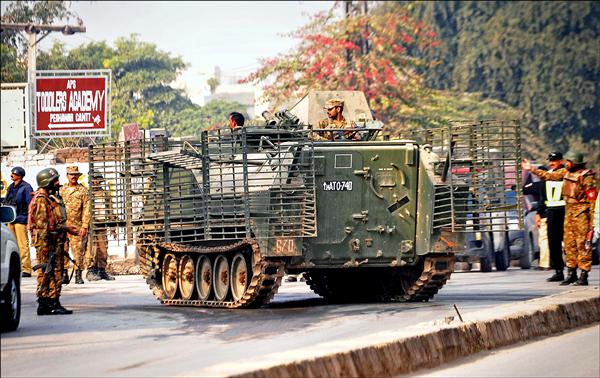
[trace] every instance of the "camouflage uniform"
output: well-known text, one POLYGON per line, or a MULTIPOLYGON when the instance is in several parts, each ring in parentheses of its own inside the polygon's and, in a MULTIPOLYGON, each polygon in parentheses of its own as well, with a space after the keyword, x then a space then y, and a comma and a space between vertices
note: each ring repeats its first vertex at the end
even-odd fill
POLYGON ((563 181, 562 194, 565 203, 564 240, 564 244, 566 259, 566 264, 568 268, 574 269, 578 268, 585 272, 589 272, 591 268, 592 257, 590 249, 585 248, 586 235, 590 231, 592 215, 594 213, 595 201, 589 201, 586 197, 586 191, 596 189, 596 184, 595 173, 589 169, 585 169, 574 172, 569 172, 566 168, 562 168, 553 172, 548 172, 537 169, 531 169, 532 173, 544 180, 563 181))
MULTIPOLYGON (((336 131, 323 131, 313 133, 313 140, 317 141, 324 140, 330 141, 340 139, 342 135, 349 140, 353 140, 358 135, 356 131, 334 132, 336 131)), ((319 121, 318 126, 319 129, 348 129, 357 128, 353 121, 348 122, 343 116, 341 121, 330 120, 328 117, 319 121)))
MULTIPOLYGON (((96 268, 103 270, 106 268, 108 256, 107 247, 108 246, 107 231, 104 227, 98 229, 94 229, 93 236, 93 243, 90 241, 86 261, 86 265, 87 269, 96 268)), ((92 189, 94 196, 94 213, 95 219, 104 222, 115 220, 110 194, 102 188, 96 187, 92 189)))
MULTIPOLYGON (((330 110, 336 107, 340 107, 340 120, 327 118, 321 119, 316 128, 323 129, 348 129, 357 128, 356 124, 352 121, 348 122, 341 114, 343 111, 344 102, 342 99, 334 98, 327 101, 324 107, 325 110, 330 110)), ((343 137, 348 140, 358 140, 360 139, 357 131, 346 131, 342 132, 330 131, 317 131, 311 134, 311 138, 316 141, 332 141, 343 137)))
POLYGON ((37 286, 37 297, 44 298, 58 299, 61 292, 61 288, 63 257, 66 250, 66 212, 63 201, 58 197, 37 191, 29 207, 29 214, 28 227, 31 234, 32 245, 36 248, 36 254, 38 263, 43 264, 47 262, 50 255, 51 249, 55 248, 54 270, 44 284, 44 269, 38 269, 37 286))
MULTIPOLYGON (((60 194, 65 203, 67 212, 67 220, 69 224, 78 228, 88 228, 90 223, 90 197, 87 188, 78 183, 76 186, 65 185, 61 187, 60 194)), ((82 248, 82 238, 77 235, 69 235, 68 238, 70 248, 73 254, 73 258, 79 269, 83 269, 84 265, 84 256, 85 252, 82 248)), ((68 259, 65 259, 65 269, 67 269, 69 264, 68 259)))

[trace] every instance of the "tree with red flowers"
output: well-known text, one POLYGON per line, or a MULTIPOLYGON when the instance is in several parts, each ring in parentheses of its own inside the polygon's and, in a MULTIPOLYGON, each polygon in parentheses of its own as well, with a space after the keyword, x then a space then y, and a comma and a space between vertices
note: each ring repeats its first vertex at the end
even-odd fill
POLYGON ((328 12, 315 15, 309 24, 290 34, 300 40, 298 46, 290 52, 262 61, 262 66, 243 80, 263 84, 265 99, 278 104, 290 98, 300 98, 311 90, 357 90, 365 93, 375 117, 391 126, 398 125, 403 107, 414 107, 427 92, 420 74, 432 64, 419 58, 415 52, 434 47, 438 44, 435 34, 424 23, 411 18, 406 8, 400 4, 383 2, 367 14, 347 14, 341 19, 334 16, 335 8, 328 12))

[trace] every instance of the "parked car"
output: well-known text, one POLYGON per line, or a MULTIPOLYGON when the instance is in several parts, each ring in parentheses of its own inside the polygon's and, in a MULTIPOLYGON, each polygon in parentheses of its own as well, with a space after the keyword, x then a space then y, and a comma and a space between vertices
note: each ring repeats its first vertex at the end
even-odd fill
MULTIPOLYGON (((482 214, 484 221, 491 222, 493 231, 468 233, 465 238, 465 251, 458 255, 458 261, 473 263, 479 261, 481 272, 491 272, 494 264, 497 271, 504 271, 508 269, 511 260, 518 259, 522 269, 530 269, 533 255, 539 250, 537 243, 537 228, 532 230, 531 226, 535 227, 535 212, 526 212, 524 219, 524 229, 519 228, 519 220, 516 210, 506 213, 501 212, 482 214)), ((506 193, 507 199, 506 203, 510 204, 516 202, 516 191, 507 189, 506 193)))
POLYGON ((21 264, 17 242, 7 224, 15 220, 16 212, 14 208, 10 206, 0 206, 1 237, 0 294, 0 315, 2 331, 13 331, 17 329, 20 321, 21 305, 20 283, 21 279, 21 264))

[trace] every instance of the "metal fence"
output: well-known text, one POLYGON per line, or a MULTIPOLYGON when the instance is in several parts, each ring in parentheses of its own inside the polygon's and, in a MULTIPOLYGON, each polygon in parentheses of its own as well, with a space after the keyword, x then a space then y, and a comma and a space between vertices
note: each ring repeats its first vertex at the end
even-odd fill
POLYGON ((218 130, 211 133, 204 131, 200 142, 173 141, 162 137, 137 141, 112 143, 90 147, 90 184, 92 196, 92 227, 95 232, 119 229, 118 238, 120 243, 133 244, 145 244, 159 242, 190 244, 203 241, 246 238, 303 237, 316 236, 316 219, 313 147, 305 132, 273 129, 264 134, 244 128, 233 130, 218 130))
POLYGON ((423 132, 421 141, 430 144, 433 152, 440 158, 435 165, 435 169, 442 179, 437 183, 435 197, 434 227, 438 228, 451 227, 453 232, 492 231, 506 231, 512 228, 523 228, 521 212, 521 153, 520 136, 521 132, 519 123, 515 121, 483 121, 479 122, 453 122, 449 127, 427 130, 423 132))

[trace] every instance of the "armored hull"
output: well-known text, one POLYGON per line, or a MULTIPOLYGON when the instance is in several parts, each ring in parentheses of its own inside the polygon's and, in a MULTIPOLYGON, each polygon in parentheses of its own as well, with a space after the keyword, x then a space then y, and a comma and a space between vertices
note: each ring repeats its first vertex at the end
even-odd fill
MULTIPOLYGON (((90 147, 90 172, 104 175, 104 191, 91 191, 97 195, 110 195, 115 214, 94 219, 92 232, 115 226, 121 243, 136 246, 141 268, 155 296, 164 304, 231 308, 254 307, 268 303, 276 292, 285 273, 306 273, 307 282, 316 293, 334 302, 379 301, 426 301, 432 298, 451 276, 455 253, 464 249, 464 233, 495 230, 506 224, 509 212, 519 212, 519 202, 506 203, 504 193, 509 173, 520 176, 513 168, 519 151, 518 123, 487 122, 454 125, 440 130, 430 130, 426 139, 382 141, 312 141, 305 127, 252 127, 206 133, 196 143, 173 141, 163 138, 90 147)), ((105 198, 95 198, 91 203, 102 202, 105 198)))

